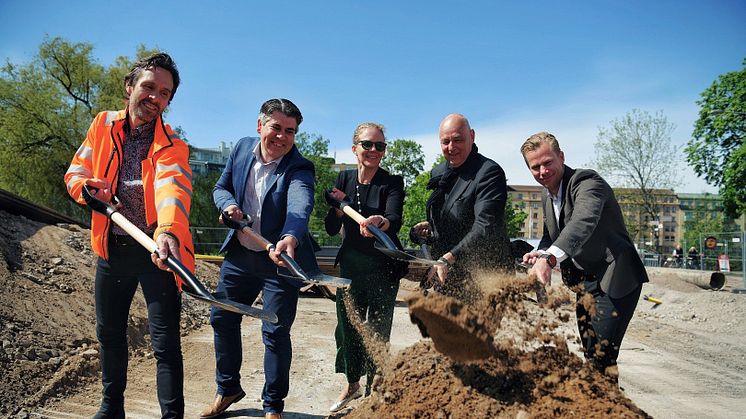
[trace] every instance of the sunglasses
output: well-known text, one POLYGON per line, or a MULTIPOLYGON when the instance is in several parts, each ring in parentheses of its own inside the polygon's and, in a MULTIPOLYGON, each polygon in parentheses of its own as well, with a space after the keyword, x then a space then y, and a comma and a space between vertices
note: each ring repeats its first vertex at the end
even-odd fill
POLYGON ((368 151, 375 147, 375 151, 381 152, 385 151, 387 146, 387 143, 383 142, 375 142, 368 140, 362 140, 357 142, 357 144, 360 144, 364 150, 368 151))

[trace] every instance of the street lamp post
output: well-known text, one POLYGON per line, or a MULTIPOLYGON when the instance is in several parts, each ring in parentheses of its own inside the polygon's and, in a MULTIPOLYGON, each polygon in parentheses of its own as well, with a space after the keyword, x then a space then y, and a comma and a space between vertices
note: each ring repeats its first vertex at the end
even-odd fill
POLYGON ((731 292, 742 294, 746 293, 746 230, 742 229, 740 233, 741 255, 741 267, 743 278, 743 288, 734 288, 731 292))

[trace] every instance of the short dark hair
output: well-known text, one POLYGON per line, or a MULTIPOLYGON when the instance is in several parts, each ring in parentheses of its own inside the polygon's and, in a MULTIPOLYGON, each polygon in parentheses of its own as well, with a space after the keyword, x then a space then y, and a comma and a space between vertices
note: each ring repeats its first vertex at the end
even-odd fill
POLYGON ((260 109, 259 118, 263 126, 275 111, 279 111, 288 117, 295 118, 299 127, 303 119, 301 112, 297 106, 291 100, 280 98, 273 99, 269 99, 263 103, 260 109))
POLYGON ((179 73, 175 63, 169 55, 163 52, 160 52, 147 57, 142 58, 136 61, 128 74, 124 77, 125 86, 134 86, 144 70, 153 69, 157 67, 163 68, 171 73, 173 81, 173 87, 169 101, 169 104, 174 97, 180 82, 179 73))

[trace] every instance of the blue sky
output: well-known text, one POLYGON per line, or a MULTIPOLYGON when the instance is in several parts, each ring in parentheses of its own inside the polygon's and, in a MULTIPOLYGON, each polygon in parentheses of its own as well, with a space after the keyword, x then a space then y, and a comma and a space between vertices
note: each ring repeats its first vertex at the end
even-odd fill
MULTIPOLYGON (((438 122, 448 113, 461 112, 470 119, 481 151, 502 165, 511 184, 534 184, 517 149, 525 138, 542 129, 556 134, 571 166, 584 167, 593 157, 598 128, 636 108, 652 112, 661 110, 677 127, 671 140, 678 145, 686 144, 697 116, 699 94, 722 73, 741 69, 746 50, 746 1, 697 1, 464 1, 297 1, 275 2, 242 1, 200 2, 179 1, 121 2, 3 0, 0 4, 0 58, 16 63, 28 62, 46 36, 94 44, 96 60, 107 66, 119 55, 133 56, 138 44, 169 51, 179 66, 183 80, 166 120, 184 129, 191 144, 205 148, 254 134, 260 103, 271 97, 288 97, 301 108, 305 119, 300 130, 321 135, 330 140, 330 151, 342 162, 351 162, 350 141, 355 125, 366 120, 386 124, 388 138, 412 138, 422 143, 430 163, 439 152, 437 134, 438 122)), ((714 191, 684 166, 680 192, 714 191)))

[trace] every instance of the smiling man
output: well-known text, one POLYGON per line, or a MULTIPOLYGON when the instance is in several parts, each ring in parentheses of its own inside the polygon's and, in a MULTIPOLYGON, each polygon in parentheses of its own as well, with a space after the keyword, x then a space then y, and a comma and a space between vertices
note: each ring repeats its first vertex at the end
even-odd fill
MULTIPOLYGON (((315 268, 314 243, 308 232, 308 220, 314 205, 314 165, 302 156, 293 142, 302 118, 300 110, 288 99, 271 99, 262 104, 257 124, 259 139, 248 137, 239 140, 228 161, 224 170, 213 191, 215 206, 235 220, 241 220, 246 213, 253 221, 252 229, 276 245, 276 250, 268 254, 266 249, 253 243, 245 233, 230 230, 221 249, 226 255, 222 266, 217 291, 225 293, 230 300, 251 305, 262 291, 264 309, 276 313, 279 320, 278 324, 262 323, 262 333, 265 349, 265 383, 262 395, 265 418, 281 418, 289 388, 289 373, 292 354, 290 330, 295 318, 300 282, 278 277, 277 266, 283 266, 279 256, 282 251, 298 261, 303 269, 315 268)), ((242 362, 241 331, 241 315, 213 307, 211 314, 215 345, 217 394, 213 403, 201 412, 200 418, 212 418, 220 415, 231 405, 245 397, 240 381, 240 369, 242 362)))
POLYGON ((537 182, 545 187, 544 202, 544 233, 537 250, 524 254, 523 261, 534 265, 531 270, 545 286, 550 283, 552 269, 558 264, 561 268, 563 281, 577 293, 576 307, 578 327, 586 358, 595 367, 615 380, 619 377, 616 365, 621 343, 636 307, 643 283, 648 281, 647 273, 627 232, 621 210, 611 188, 594 170, 573 169, 565 165, 565 156, 553 134, 541 132, 530 136, 521 147, 521 152, 530 171, 537 182), (591 299, 594 303, 592 307, 580 303, 591 299), (591 298, 582 298, 589 293, 591 298))
POLYGON ((100 361, 103 387, 101 407, 95 418, 125 418, 124 395, 127 378, 127 325, 130 305, 139 283, 147 303, 150 332, 157 368, 157 392, 163 418, 180 418, 184 415, 183 368, 179 327, 181 299, 174 275, 168 272, 164 261, 170 254, 183 262, 190 270, 194 270, 192 241, 188 226, 192 190, 188 148, 162 120, 162 114, 174 96, 180 82, 179 73, 171 57, 163 52, 137 61, 124 80, 127 101, 125 110, 102 112, 94 119, 83 143, 77 151, 65 176, 68 192, 78 203, 85 204, 81 193, 84 185, 99 199, 111 204, 114 194, 119 198, 119 213, 153 238, 159 246, 159 255, 152 255, 117 225, 110 223, 105 215, 93 211, 91 227, 92 248, 98 256, 95 280, 96 332, 100 345, 100 361))
POLYGON ((432 252, 442 263, 430 270, 429 274, 432 278, 437 275, 436 289, 446 294, 468 301, 477 298, 480 294, 478 285, 474 283, 472 274, 479 271, 511 271, 513 266, 504 217, 508 194, 504 170, 495 162, 478 153, 474 132, 465 116, 458 114, 450 114, 444 118, 440 125, 439 131, 440 147, 446 160, 431 171, 431 179, 427 187, 433 191, 427 202, 427 220, 413 226, 411 234, 416 241, 425 240, 432 245, 432 252))

